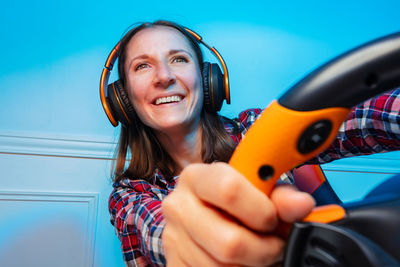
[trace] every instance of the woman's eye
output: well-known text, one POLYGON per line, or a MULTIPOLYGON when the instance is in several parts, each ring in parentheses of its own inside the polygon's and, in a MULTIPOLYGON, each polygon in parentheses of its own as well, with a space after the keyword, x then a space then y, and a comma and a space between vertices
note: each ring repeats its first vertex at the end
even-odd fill
POLYGON ((135 68, 136 72, 137 71, 141 69, 148 68, 149 66, 149 65, 145 63, 140 63, 142 64, 138 64, 135 68))
POLYGON ((185 63, 189 61, 186 59, 186 58, 182 56, 178 56, 178 57, 173 58, 172 62, 175 63, 185 63))

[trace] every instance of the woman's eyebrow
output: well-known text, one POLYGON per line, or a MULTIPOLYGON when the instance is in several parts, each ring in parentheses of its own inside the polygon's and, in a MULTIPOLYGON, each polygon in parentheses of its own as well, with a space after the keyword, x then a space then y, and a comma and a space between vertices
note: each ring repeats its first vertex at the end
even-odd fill
POLYGON ((193 56, 189 51, 182 49, 174 49, 169 51, 169 55, 172 55, 183 52, 184 53, 188 54, 192 59, 193 57, 193 56))
POLYGON ((147 59, 150 57, 146 54, 141 54, 143 55, 139 55, 131 59, 128 65, 128 69, 130 69, 131 66, 134 61, 140 59, 147 59))

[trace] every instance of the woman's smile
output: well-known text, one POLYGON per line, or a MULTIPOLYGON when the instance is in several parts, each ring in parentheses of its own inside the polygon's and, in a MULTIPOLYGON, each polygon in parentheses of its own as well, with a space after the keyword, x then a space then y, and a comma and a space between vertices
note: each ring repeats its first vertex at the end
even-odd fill
POLYGON ((169 104, 173 103, 177 103, 181 102, 184 97, 183 97, 180 95, 171 95, 173 96, 160 97, 155 100, 154 104, 158 106, 161 105, 169 104))

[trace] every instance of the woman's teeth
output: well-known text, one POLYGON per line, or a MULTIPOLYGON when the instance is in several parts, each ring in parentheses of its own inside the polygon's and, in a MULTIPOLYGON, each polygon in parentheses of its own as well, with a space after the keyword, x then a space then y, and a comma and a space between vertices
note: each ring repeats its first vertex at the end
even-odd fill
POLYGON ((180 96, 171 96, 167 97, 164 97, 158 98, 155 102, 156 105, 168 103, 174 102, 178 102, 182 100, 180 96))

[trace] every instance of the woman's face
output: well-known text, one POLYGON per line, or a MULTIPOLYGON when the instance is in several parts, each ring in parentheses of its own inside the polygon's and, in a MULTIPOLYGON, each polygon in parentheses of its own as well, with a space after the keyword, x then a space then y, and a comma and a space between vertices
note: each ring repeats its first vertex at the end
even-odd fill
POLYGON ((203 102, 203 98, 201 74, 198 61, 194 52, 185 36, 177 30, 173 28, 165 26, 156 26, 151 28, 147 28, 136 33, 129 42, 126 48, 126 60, 124 68, 126 76, 126 87, 131 101, 139 117, 143 123, 157 131, 165 132, 178 127, 192 127, 198 125, 203 102))

